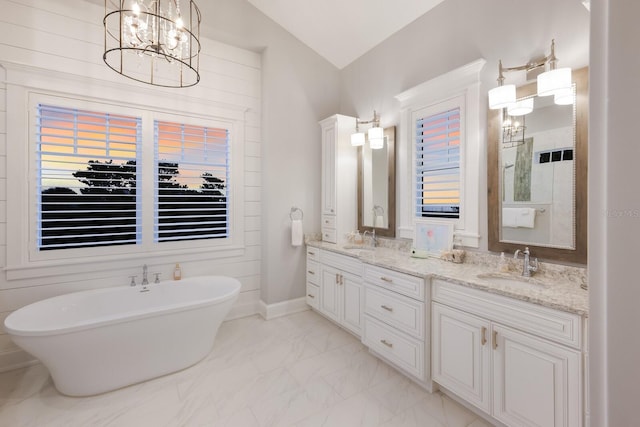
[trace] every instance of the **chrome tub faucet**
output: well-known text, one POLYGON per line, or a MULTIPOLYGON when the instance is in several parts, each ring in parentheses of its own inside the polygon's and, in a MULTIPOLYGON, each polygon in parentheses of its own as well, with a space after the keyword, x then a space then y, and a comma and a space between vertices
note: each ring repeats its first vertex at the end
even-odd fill
POLYGON ((149 284, 148 279, 148 268, 146 264, 144 264, 143 267, 143 276, 141 285, 144 286, 148 285, 149 284))

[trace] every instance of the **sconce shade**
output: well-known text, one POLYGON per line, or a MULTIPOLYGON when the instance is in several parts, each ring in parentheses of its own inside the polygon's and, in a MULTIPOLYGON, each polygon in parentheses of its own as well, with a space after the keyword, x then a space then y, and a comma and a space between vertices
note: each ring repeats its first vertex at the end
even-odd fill
POLYGON ((490 90, 488 94, 489 98, 489 109, 500 109, 508 106, 516 101, 516 89, 515 85, 511 84, 496 87, 490 90))
POLYGON ((573 87, 563 89, 554 95, 554 103, 557 105, 573 105, 575 97, 573 87))
POLYGON ((379 149, 383 147, 384 143, 384 131, 382 127, 373 127, 368 130, 368 137, 370 145, 372 149, 379 149))
POLYGON ((507 107, 507 111, 509 116, 522 116, 528 114, 532 112, 534 107, 534 98, 527 98, 515 102, 507 107))
POLYGON ((199 82, 200 29, 201 17, 200 11, 193 0, 169 0, 105 0, 104 33, 104 48, 103 59, 106 65, 118 73, 131 79, 156 86, 180 88, 193 86, 199 82))
POLYGON ((351 135, 351 145, 354 146, 363 146, 365 143, 365 134, 361 132, 359 132, 351 135))
POLYGON ((561 68, 557 69, 551 70, 541 74, 537 77, 537 96, 547 96, 554 95, 564 89, 570 88, 572 84, 571 77, 571 68, 561 68))
POLYGON ((371 139, 370 141, 370 145, 371 149, 382 149, 384 146, 384 138, 381 138, 377 139, 371 139))

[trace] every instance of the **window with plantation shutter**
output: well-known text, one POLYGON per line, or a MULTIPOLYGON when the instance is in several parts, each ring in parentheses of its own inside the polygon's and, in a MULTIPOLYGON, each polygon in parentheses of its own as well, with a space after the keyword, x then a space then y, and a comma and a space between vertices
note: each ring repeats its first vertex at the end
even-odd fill
POLYGON ((141 119, 137 117, 96 112, 50 105, 38 104, 36 118, 37 225, 36 229, 38 250, 62 249, 118 245, 134 245, 141 242, 140 206, 140 161, 141 119))
POLYGON ((454 108, 416 120, 416 193, 416 217, 460 218, 460 146, 461 142, 460 121, 460 108, 454 108))
POLYGON ((154 238, 155 242, 225 238, 229 237, 229 141, 227 129, 192 125, 163 121, 154 121, 155 139, 155 185, 154 238))

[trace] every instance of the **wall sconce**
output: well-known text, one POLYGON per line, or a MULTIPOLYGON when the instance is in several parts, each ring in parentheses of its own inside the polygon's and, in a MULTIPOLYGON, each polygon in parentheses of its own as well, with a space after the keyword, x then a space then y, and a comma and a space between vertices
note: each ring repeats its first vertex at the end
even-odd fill
POLYGON ((489 109, 499 109, 512 107, 516 102, 516 89, 514 84, 504 85, 504 72, 519 71, 524 71, 529 72, 540 67, 545 67, 549 63, 549 70, 542 73, 537 77, 537 96, 547 96, 554 95, 554 99, 556 103, 562 102, 566 97, 566 91, 571 89, 572 85, 571 76, 571 68, 556 68, 557 59, 555 56, 555 40, 551 41, 551 51, 549 55, 541 59, 532 61, 525 65, 514 67, 503 67, 501 60, 499 62, 499 66, 498 87, 494 88, 489 91, 489 109))
POLYGON ((372 124, 372 127, 368 131, 368 139, 372 149, 381 149, 384 145, 384 131, 382 127, 380 127, 380 117, 374 109, 374 115, 373 119, 365 121, 356 118, 356 133, 351 135, 351 146, 361 146, 365 144, 365 137, 364 132, 359 132, 359 125, 366 124, 372 124))

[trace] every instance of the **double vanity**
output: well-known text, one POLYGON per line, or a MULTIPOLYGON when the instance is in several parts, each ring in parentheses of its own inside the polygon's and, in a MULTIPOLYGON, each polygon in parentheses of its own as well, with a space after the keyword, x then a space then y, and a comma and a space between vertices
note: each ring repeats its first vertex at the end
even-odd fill
MULTIPOLYGON (((581 289, 585 279, 584 269, 542 263, 539 272, 530 278, 521 277, 521 261, 510 260, 510 272, 498 273, 499 258, 489 254, 469 253, 463 265, 432 258, 424 259, 411 258, 406 246, 382 247, 343 245, 311 240, 307 246, 307 302, 315 310, 359 337, 372 353, 388 362, 430 391, 440 388, 506 426, 582 426, 586 403, 584 390, 587 352, 586 327, 588 308, 587 290, 581 289)), ((402 240, 383 240, 392 244, 402 240)))

